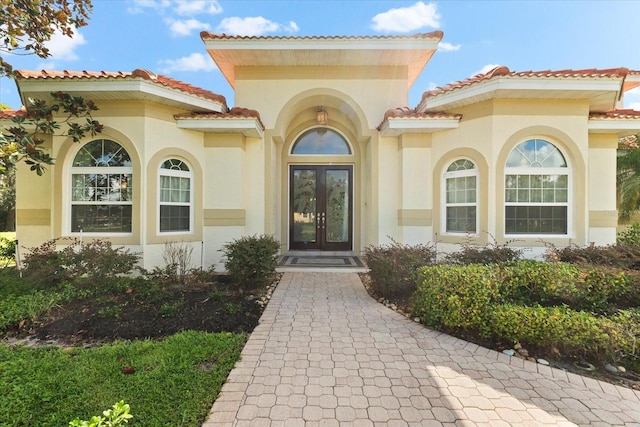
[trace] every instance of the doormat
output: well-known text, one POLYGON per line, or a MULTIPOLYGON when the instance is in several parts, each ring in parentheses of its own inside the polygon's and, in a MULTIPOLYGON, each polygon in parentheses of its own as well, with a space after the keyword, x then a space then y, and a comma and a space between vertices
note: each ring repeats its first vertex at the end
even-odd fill
POLYGON ((349 267, 353 268, 355 267, 364 268, 365 266, 361 259, 356 256, 289 256, 285 255, 280 260, 278 266, 311 267, 349 267))

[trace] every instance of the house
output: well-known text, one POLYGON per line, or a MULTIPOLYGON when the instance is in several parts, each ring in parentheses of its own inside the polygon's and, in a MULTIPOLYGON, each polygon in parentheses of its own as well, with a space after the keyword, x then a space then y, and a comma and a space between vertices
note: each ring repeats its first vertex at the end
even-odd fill
POLYGON ((105 238, 143 254, 144 268, 162 264, 163 242, 188 242, 205 267, 220 263, 220 246, 243 235, 273 234, 281 241, 281 253, 300 250, 361 252, 365 247, 395 241, 409 244, 438 242, 438 250, 453 250, 461 243, 511 242, 511 246, 527 248, 532 255, 543 252, 545 243, 558 246, 615 243, 617 218, 615 189, 617 138, 640 131, 640 111, 621 109, 624 92, 640 85, 640 73, 626 68, 520 72, 504 67, 425 92, 417 108, 408 107, 408 91, 437 49, 443 33, 437 32, 407 36, 325 37, 238 37, 201 32, 205 48, 236 94, 233 109, 221 95, 140 69, 129 72, 18 71, 16 80, 22 97, 46 99, 53 90, 93 99, 101 109, 93 116, 105 126, 102 134, 77 144, 64 137, 50 137, 47 146, 57 163, 41 178, 21 166, 17 179, 17 234, 21 246, 31 247, 56 237, 105 238))

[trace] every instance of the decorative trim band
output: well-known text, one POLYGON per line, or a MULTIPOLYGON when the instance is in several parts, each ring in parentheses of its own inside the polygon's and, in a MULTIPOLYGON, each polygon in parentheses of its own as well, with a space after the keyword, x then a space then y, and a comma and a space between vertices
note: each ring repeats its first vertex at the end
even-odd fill
POLYGON ((246 225, 246 209, 205 209, 204 211, 203 220, 204 226, 242 226, 246 225))
POLYGON ((432 218, 432 209, 398 209, 398 226, 432 226, 433 221, 432 218))
POLYGON ((17 209, 16 212, 16 224, 19 226, 51 226, 51 209, 17 209))

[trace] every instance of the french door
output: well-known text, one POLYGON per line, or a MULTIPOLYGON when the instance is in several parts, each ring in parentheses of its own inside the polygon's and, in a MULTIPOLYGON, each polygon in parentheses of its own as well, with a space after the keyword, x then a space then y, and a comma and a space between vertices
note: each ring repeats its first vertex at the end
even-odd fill
POLYGON ((353 212, 353 167, 349 165, 298 165, 290 167, 290 197, 289 220, 290 249, 308 249, 334 251, 345 251, 352 250, 353 212))

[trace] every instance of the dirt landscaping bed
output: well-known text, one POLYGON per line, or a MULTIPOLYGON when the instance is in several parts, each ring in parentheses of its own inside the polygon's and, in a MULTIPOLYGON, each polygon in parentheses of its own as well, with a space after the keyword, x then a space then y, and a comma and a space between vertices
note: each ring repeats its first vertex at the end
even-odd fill
POLYGON ((249 293, 240 292, 224 275, 214 282, 190 282, 163 287, 152 292, 130 288, 122 291, 101 296, 74 300, 54 308, 31 322, 22 324, 7 333, 13 341, 26 339, 34 343, 54 343, 65 346, 85 346, 118 340, 161 339, 182 331, 250 333, 257 325, 267 299, 275 285, 249 293))

